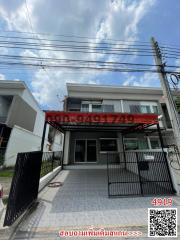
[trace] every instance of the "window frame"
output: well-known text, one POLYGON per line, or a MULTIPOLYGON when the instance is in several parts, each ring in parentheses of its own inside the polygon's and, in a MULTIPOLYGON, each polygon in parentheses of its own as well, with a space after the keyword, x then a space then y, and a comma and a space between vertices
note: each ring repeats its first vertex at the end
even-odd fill
POLYGON ((152 137, 149 137, 149 141, 150 149, 152 150, 161 149, 161 145, 159 137, 154 136, 150 136, 152 137), (152 148, 151 140, 157 140, 159 144, 159 148, 152 148))
POLYGON ((82 103, 81 101, 81 106, 80 111, 83 112, 87 112, 102 113, 108 113, 115 112, 114 108, 114 104, 105 104, 98 102, 90 102, 86 101, 88 102, 83 101, 82 103), (96 106, 94 105, 99 106, 101 107, 101 111, 93 111, 93 106, 96 106), (113 111, 104 111, 105 109, 104 105, 105 106, 111 106, 113 111), (83 109, 83 105, 88 105, 88 111, 82 111, 83 109))
POLYGON ((144 105, 146 104, 141 104, 140 107, 140 113, 143 114, 151 114, 152 112, 151 105, 146 105, 148 104, 144 105), (147 111, 145 112, 142 111, 143 106, 145 108, 146 108, 147 111), (149 110, 149 111, 148 112, 148 110, 149 110))
POLYGON ((148 140, 147 137, 144 137, 145 141, 146 139, 147 146, 148 148, 144 149, 140 149, 139 147, 139 143, 137 143, 141 140, 138 138, 132 137, 130 138, 124 138, 123 140, 123 144, 126 152, 127 151, 132 151, 141 150, 139 151, 143 150, 141 151, 145 150, 149 150, 150 149, 149 146, 148 140), (124 140, 136 140, 137 144, 137 149, 128 149, 130 150, 126 149, 124 140))
POLYGON ((102 153, 110 152, 111 153, 117 153, 118 151, 118 138, 99 138, 99 152, 102 153), (108 151, 110 150, 104 151, 106 150, 101 150, 101 140, 115 140, 116 142, 116 150, 108 151))
POLYGON ((114 104, 102 104, 102 109, 104 113, 114 113, 115 112, 114 109, 114 104), (113 111, 105 111, 105 106, 111 106, 113 111))
POLYGON ((96 112, 97 111, 93 111, 93 106, 100 106, 101 108, 100 109, 102 110, 97 112, 97 113, 102 112, 104 111, 102 111, 103 109, 103 105, 101 104, 92 103, 91 105, 91 109, 92 111, 90 112, 96 113, 96 112))
POLYGON ((159 114, 159 110, 158 105, 152 105, 152 113, 157 114, 159 114), (156 106, 157 111, 154 111, 154 109, 156 106))

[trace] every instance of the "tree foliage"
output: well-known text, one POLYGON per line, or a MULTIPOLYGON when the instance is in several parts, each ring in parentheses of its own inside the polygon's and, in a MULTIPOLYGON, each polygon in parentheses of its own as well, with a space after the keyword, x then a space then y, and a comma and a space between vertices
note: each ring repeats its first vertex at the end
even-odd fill
POLYGON ((180 96, 179 94, 176 98, 176 100, 175 100, 178 112, 180 115, 180 96))

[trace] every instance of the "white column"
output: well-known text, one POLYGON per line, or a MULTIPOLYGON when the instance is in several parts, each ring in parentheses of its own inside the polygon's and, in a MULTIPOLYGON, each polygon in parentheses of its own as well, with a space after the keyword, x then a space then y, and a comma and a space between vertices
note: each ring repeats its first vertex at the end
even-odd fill
POLYGON ((121 110, 123 114, 124 112, 124 104, 122 99, 121 101, 121 110))
POLYGON ((64 145, 65 143, 64 148, 64 155, 63 162, 66 166, 69 162, 69 153, 70 139, 70 131, 66 131, 64 139, 64 145))
POLYGON ((151 144, 149 136, 147 136, 148 145, 149 149, 153 149, 151 147, 151 144))
POLYGON ((119 131, 117 134, 118 137, 117 141, 118 139, 118 152, 123 152, 123 146, 122 135, 119 131))

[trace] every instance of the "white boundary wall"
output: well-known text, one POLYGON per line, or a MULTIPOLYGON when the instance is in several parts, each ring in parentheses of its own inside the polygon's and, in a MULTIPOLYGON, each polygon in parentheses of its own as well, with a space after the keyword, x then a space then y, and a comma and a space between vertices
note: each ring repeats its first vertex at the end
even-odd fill
MULTIPOLYGON (((21 152, 38 151, 40 150, 41 146, 41 141, 42 137, 38 136, 33 133, 29 131, 24 129, 17 126, 14 126, 11 132, 11 134, 8 143, 5 156, 5 166, 11 166, 15 165, 17 154, 17 153, 21 152)), ((47 151, 46 146, 48 142, 47 143, 47 139, 46 138, 44 145, 45 147, 44 151, 47 151)))

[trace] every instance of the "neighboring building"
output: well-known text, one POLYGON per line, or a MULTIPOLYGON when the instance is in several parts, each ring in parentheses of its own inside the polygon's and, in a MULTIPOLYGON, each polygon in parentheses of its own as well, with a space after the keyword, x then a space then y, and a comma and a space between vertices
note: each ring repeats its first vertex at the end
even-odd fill
MULTIPOLYGON (((154 113, 159 115, 161 119, 160 123, 165 147, 167 146, 175 144, 170 118, 163 95, 162 90, 158 88, 141 87, 105 86, 96 85, 76 84, 67 84, 67 88, 68 94, 64 101, 64 112, 94 112, 98 113, 102 112, 107 113, 112 113, 116 112, 125 113, 148 113, 146 114, 154 113)), ((122 151, 123 146, 122 141, 124 144, 124 148, 126 151, 131 150, 146 150, 153 151, 161 148, 159 137, 156 131, 153 132, 154 126, 148 128, 143 132, 138 132, 127 134, 122 138, 122 132, 115 128, 109 131, 103 129, 103 127, 98 129, 88 129, 88 127, 82 129, 81 125, 75 129, 73 129, 65 132, 65 149, 64 164, 70 164, 82 162, 91 162, 104 163, 104 159, 103 152, 109 152, 122 151)))
MULTIPOLYGON (((42 137, 45 118, 45 113, 41 109, 30 91, 24 82, 20 81, 0 81, 0 149, 1 161, 4 156, 4 165, 9 166, 14 165, 16 160, 17 153, 20 152, 37 151, 41 149, 41 141, 42 137)), ((62 138, 63 138, 62 134, 57 131, 49 131, 49 127, 45 138, 44 151, 53 150, 62 150, 62 138)))

